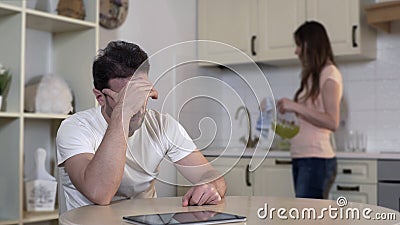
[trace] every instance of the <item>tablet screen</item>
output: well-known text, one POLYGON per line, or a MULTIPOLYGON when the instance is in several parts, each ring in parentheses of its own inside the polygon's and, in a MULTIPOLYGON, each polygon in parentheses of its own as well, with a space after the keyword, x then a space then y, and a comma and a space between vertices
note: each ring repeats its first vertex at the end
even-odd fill
POLYGON ((239 222, 246 221, 246 217, 232 214, 224 213, 213 211, 193 211, 191 212, 164 213, 162 214, 153 214, 133 216, 124 216, 123 220, 130 223, 144 225, 167 225, 188 224, 192 225, 199 224, 213 224, 233 222, 239 222))

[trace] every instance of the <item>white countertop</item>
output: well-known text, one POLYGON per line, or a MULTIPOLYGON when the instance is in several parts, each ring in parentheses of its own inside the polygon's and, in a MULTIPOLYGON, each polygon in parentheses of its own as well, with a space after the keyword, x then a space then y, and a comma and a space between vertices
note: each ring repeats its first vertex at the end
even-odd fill
MULTIPOLYGON (((252 157, 254 154, 254 157, 264 157, 266 153, 268 158, 278 158, 276 157, 289 158, 290 156, 290 151, 274 150, 267 151, 262 149, 255 152, 255 149, 249 148, 245 149, 235 148, 230 149, 216 148, 210 148, 200 151, 207 157, 214 157, 218 156, 229 157, 236 157, 240 156, 245 157, 252 157)), ((345 152, 337 151, 336 155, 338 159, 393 159, 400 160, 400 153, 380 153, 358 152, 345 152)))

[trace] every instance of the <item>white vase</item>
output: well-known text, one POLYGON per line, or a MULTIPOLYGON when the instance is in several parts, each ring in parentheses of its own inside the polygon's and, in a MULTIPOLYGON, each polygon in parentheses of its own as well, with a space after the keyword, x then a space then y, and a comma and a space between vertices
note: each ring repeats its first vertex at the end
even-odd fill
POLYGON ((31 176, 27 175, 25 184, 26 204, 27 208, 25 209, 28 211, 53 211, 55 207, 55 203, 57 187, 57 182, 55 178, 47 172, 45 168, 46 154, 46 150, 42 148, 38 148, 35 153, 35 157, 33 159, 35 164, 35 168, 32 172, 31 176))
POLYGON ((26 211, 54 211, 55 207, 56 194, 57 190, 57 181, 41 180, 33 180, 25 182, 26 205, 26 211))

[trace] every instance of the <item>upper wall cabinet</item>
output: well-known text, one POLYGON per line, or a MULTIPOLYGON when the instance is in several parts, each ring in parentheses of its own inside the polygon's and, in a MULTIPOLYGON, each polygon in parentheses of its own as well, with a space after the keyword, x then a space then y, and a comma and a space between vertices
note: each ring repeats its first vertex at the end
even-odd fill
MULTIPOLYGON (((211 40, 225 43, 236 48, 250 56, 252 55, 252 42, 254 48, 256 33, 256 19, 255 13, 257 5, 257 0, 220 0, 216 1, 208 0, 200 0, 198 3, 198 39, 203 40, 211 40)), ((203 60, 210 60, 222 63, 242 63, 243 59, 242 57, 237 57, 237 50, 231 47, 231 49, 224 45, 214 44, 206 44, 199 48, 199 58, 203 60)))
POLYGON ((339 60, 364 59, 376 59, 376 31, 367 25, 365 14, 363 12, 366 5, 375 2, 372 0, 337 0, 333 1, 329 0, 307 0, 307 20, 316 20, 322 22, 326 28, 331 41, 334 53, 339 60))
MULTIPOLYGON (((344 60, 372 59, 376 58, 376 31, 367 26, 363 12, 364 6, 374 1, 372 0, 265 0, 236 1, 224 0, 220 1, 204 0, 198 0, 198 17, 199 39, 215 40, 229 44, 241 50, 248 55, 255 61, 274 65, 289 64, 297 62, 297 57, 294 53, 295 47, 293 36, 294 31, 307 20, 315 20, 321 22, 326 28, 330 37, 334 53, 339 61, 344 60)), ((219 51, 215 48, 206 48, 202 46, 199 50, 200 58, 206 58, 229 64, 244 63, 231 55, 229 51, 219 51)))
POLYGON ((293 36, 293 32, 306 20, 306 0, 259 0, 258 3, 257 19, 254 23, 258 24, 257 47, 257 61, 264 62, 268 62, 272 64, 289 63, 297 62, 297 57, 294 53, 295 47, 293 36))

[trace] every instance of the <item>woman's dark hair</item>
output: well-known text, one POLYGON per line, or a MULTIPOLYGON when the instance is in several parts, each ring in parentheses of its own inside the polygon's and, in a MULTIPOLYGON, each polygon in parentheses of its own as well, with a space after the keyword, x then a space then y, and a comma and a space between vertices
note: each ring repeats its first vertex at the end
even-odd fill
POLYGON ((316 100, 320 92, 320 88, 319 84, 320 80, 320 74, 325 65, 329 62, 336 65, 327 31, 321 23, 314 21, 306 21, 294 32, 294 39, 297 46, 301 47, 300 57, 303 68, 301 74, 301 83, 300 87, 296 92, 294 99, 296 102, 300 101, 304 101, 311 98, 312 102, 316 100), (304 90, 305 94, 300 97, 300 96, 304 90))
POLYGON ((132 43, 128 43, 123 41, 111 41, 104 49, 100 49, 95 60, 92 67, 92 71, 94 82, 94 87, 98 90, 102 90, 105 88, 109 88, 109 80, 115 78, 126 78, 132 76, 137 70, 143 72, 148 73, 149 69, 149 64, 147 55, 139 46, 132 43))

